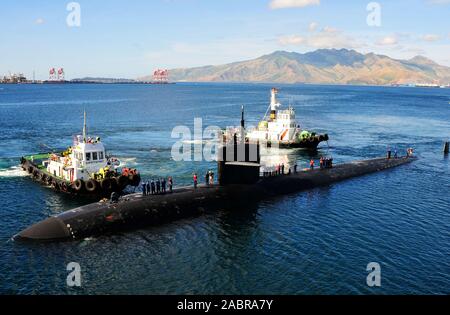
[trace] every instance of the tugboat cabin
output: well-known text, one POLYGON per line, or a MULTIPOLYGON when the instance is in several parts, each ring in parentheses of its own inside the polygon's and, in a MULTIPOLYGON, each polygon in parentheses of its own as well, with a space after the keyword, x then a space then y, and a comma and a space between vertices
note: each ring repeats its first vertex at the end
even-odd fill
POLYGON ((94 140, 88 137, 84 142, 82 136, 76 136, 73 147, 71 147, 61 155, 52 154, 48 162, 47 171, 54 176, 65 179, 70 182, 72 182, 78 179, 87 180, 94 174, 100 170, 109 167, 109 165, 106 157, 105 148, 98 137, 94 140))
POLYGON ((294 140, 298 131, 295 119, 295 110, 290 106, 284 110, 277 110, 281 106, 276 97, 278 90, 274 88, 271 89, 270 110, 270 116, 265 115, 264 120, 259 123, 257 129, 250 132, 249 136, 250 138, 264 141, 281 142, 289 142, 294 140))

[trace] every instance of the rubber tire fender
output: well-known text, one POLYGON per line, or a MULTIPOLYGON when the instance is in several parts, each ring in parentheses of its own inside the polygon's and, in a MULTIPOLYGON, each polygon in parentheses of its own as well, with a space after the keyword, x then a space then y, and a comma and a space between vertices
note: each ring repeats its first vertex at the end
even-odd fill
POLYGON ((85 186, 84 183, 85 182, 81 179, 76 179, 78 180, 74 181, 73 185, 72 185, 75 191, 77 192, 81 192, 85 186))
POLYGON ((85 183, 85 187, 88 192, 95 192, 98 188, 99 185, 97 181, 93 179, 90 179, 85 183))
POLYGON ((37 179, 35 180, 41 182, 43 178, 43 173, 42 173, 38 171, 39 172, 35 172, 34 174, 34 178, 37 179))
POLYGON ((59 185, 62 191, 67 192, 68 188, 67 183, 63 181, 59 183, 59 185))
POLYGON ((58 190, 60 189, 60 186, 57 180, 55 179, 53 179, 51 183, 51 187, 52 185, 53 189, 58 190))
POLYGON ((41 179, 39 177, 40 173, 41 172, 37 169, 34 169, 32 174, 35 179, 37 180, 41 179))

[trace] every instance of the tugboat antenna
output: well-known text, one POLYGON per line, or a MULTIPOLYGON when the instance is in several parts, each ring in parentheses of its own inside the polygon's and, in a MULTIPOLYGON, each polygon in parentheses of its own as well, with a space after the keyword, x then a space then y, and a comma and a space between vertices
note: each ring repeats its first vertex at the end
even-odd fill
POLYGON ((241 128, 244 129, 245 129, 245 125, 244 112, 244 107, 242 104, 241 109, 241 128))

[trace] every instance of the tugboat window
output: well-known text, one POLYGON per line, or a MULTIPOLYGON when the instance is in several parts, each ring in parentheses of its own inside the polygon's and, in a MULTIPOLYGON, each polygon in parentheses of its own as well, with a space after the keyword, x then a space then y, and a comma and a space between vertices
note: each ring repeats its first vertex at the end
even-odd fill
POLYGON ((101 161, 104 157, 103 156, 103 152, 99 152, 99 158, 101 161))
POLYGON ((97 152, 93 152, 92 155, 92 159, 94 160, 98 160, 98 153, 97 152))
POLYGON ((91 153, 89 152, 87 153, 86 154, 86 161, 90 161, 91 159, 91 153))

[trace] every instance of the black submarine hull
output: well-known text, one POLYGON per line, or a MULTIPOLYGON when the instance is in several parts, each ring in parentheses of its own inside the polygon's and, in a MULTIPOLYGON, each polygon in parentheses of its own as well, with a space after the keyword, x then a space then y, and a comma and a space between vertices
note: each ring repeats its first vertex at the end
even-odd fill
POLYGON ((376 172, 406 164, 414 160, 411 156, 394 159, 380 158, 353 162, 337 165, 330 169, 303 170, 296 173, 262 178, 254 184, 241 184, 200 186, 196 189, 189 187, 179 188, 168 194, 145 196, 137 194, 127 196, 117 203, 98 202, 70 210, 49 218, 27 228, 15 236, 14 240, 33 241, 56 241, 81 239, 94 236, 165 223, 184 217, 199 215, 207 211, 223 209, 238 203, 252 202, 293 193, 376 172))

